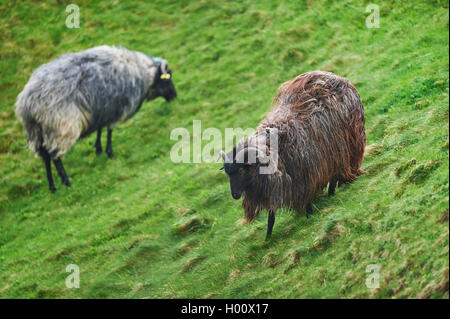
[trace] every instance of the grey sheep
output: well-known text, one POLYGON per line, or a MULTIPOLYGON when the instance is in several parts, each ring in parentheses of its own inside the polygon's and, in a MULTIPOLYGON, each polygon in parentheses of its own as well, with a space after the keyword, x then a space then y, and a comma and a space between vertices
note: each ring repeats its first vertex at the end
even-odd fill
POLYGON ((138 111, 145 100, 152 100, 161 96, 170 101, 176 97, 176 91, 172 82, 171 73, 166 60, 148 56, 140 52, 132 51, 121 47, 99 46, 81 52, 65 54, 35 70, 23 90, 18 96, 16 104, 16 115, 23 121, 29 147, 37 156, 42 158, 46 168, 49 189, 53 192, 55 188, 51 172, 51 159, 64 185, 70 186, 69 179, 64 169, 61 159, 77 140, 97 131, 97 139, 95 145, 97 155, 102 152, 100 139, 102 128, 107 127, 107 141, 106 152, 111 159, 113 155, 111 143, 112 130, 116 125, 129 119, 138 111))

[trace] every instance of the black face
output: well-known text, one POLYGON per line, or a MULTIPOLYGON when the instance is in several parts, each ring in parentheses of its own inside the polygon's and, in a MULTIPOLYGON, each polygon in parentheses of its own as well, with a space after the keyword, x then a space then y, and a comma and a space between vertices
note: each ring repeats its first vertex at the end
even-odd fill
POLYGON ((166 74, 162 73, 160 67, 156 75, 154 83, 150 91, 151 96, 148 97, 148 99, 152 99, 156 98, 160 96, 164 98, 168 102, 174 99, 177 95, 175 88, 172 81, 172 70, 168 69, 166 74))
POLYGON ((224 169, 229 177, 230 181, 230 185, 232 197, 237 200, 241 197, 243 192, 250 186, 251 182, 250 173, 251 165, 244 163, 224 163, 224 169))

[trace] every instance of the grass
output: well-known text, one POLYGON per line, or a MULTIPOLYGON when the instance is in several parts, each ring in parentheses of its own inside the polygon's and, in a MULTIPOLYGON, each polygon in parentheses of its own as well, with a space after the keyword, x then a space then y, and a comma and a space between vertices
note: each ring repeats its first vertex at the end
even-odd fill
POLYGON ((365 25, 367 1, 226 1, 78 2, 81 17, 79 30, 65 28, 65 5, 55 1, 22 3, 2 1, 0 5, 0 270, 0 298, 408 298, 448 298, 449 262, 449 136, 448 1, 380 1, 380 29, 368 29, 365 25), (354 183, 340 187, 332 198, 322 194, 313 202, 314 214, 309 219, 285 210, 278 213, 272 240, 265 243, 266 213, 250 224, 244 224, 241 205, 230 197, 227 178, 217 164, 173 164, 168 153, 176 141, 169 140, 171 130, 180 126, 192 131, 192 120, 202 120, 202 128, 255 127, 268 111, 279 84, 301 73, 317 69, 331 71, 350 79, 357 86, 366 110, 367 154, 362 166, 367 172, 354 183), (62 54, 103 44, 118 45, 169 59, 179 97, 169 105, 160 99, 145 104, 137 115, 114 131, 115 159, 94 155, 94 135, 78 142, 63 160, 73 185, 69 190, 58 183, 56 194, 49 193, 42 163, 28 151, 22 125, 14 116, 14 101, 34 69, 62 54), (80 266, 80 289, 68 289, 65 285, 67 264, 80 266), (366 288, 367 265, 380 265, 380 288, 366 288))

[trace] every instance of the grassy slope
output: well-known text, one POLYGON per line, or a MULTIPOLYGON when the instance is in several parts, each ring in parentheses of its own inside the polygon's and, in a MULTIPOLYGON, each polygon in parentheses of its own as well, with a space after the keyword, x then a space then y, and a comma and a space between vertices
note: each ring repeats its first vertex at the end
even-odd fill
POLYGON ((364 8, 370 2, 330 1, 285 1, 278 4, 271 0, 263 2, 246 1, 231 3, 220 1, 155 1, 151 4, 116 2, 112 4, 81 2, 81 29, 65 29, 65 7, 52 2, 9 5, 2 0, 0 14, 0 297, 272 297, 276 298, 321 297, 448 297, 449 174, 448 143, 448 1, 381 2, 381 29, 366 29, 364 8), (317 69, 328 70, 349 78, 358 88, 366 109, 369 154, 363 164, 366 174, 352 184, 340 188, 332 199, 322 194, 314 203, 315 213, 310 219, 285 211, 278 214, 272 241, 265 243, 266 214, 262 214, 253 224, 243 225, 240 203, 232 200, 226 178, 217 164, 174 164, 169 160, 170 132, 175 127, 191 128, 193 119, 202 120, 203 127, 255 127, 267 111, 280 83, 301 73, 317 69), (48 192, 42 164, 27 150, 22 126, 14 115, 14 102, 34 68, 66 52, 80 50, 100 44, 113 44, 167 58, 172 66, 179 98, 169 105, 160 100, 147 103, 137 115, 114 132, 115 160, 94 156, 93 136, 78 142, 64 161, 74 187, 66 189, 58 182, 56 195, 48 192), (81 269, 81 289, 65 289, 66 264, 77 263, 81 269), (367 264, 381 265, 381 287, 372 291, 365 286, 367 264))

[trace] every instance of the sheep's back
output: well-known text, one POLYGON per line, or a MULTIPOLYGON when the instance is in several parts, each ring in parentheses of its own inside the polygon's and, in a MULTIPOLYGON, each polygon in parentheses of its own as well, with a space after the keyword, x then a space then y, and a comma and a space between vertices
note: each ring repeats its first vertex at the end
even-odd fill
POLYGON ((356 178, 360 170, 365 143, 364 118, 364 110, 357 91, 353 85, 346 79, 327 72, 317 71, 303 74, 283 84, 274 100, 274 107, 259 127, 259 131, 268 127, 276 127, 279 132, 279 158, 292 180, 292 190, 293 206, 299 208, 309 202, 316 193, 325 187, 331 179, 336 178, 348 181, 356 178))
POLYGON ((74 113, 72 107, 76 106, 87 124, 83 133, 87 135, 93 129, 125 120, 137 111, 144 97, 144 90, 146 78, 141 74, 137 61, 133 61, 132 51, 128 51, 128 57, 120 54, 121 49, 106 47, 98 47, 81 52, 66 54, 50 62, 39 67, 33 74, 18 98, 16 105, 18 116, 25 113, 39 122, 40 118, 54 114, 74 113))

